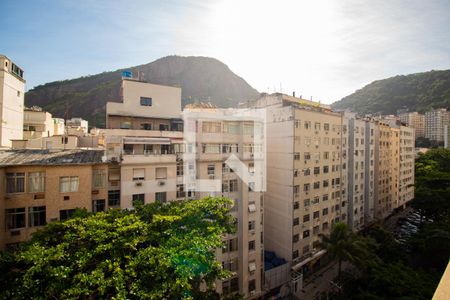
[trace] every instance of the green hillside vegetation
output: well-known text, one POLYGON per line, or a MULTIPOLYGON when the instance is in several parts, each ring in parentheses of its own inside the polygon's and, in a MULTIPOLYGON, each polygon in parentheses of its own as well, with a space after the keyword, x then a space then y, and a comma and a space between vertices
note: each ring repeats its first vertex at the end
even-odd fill
POLYGON ((407 108, 411 111, 415 111, 424 112, 433 108, 445 108, 450 109, 450 70, 445 70, 441 71, 434 71, 397 76, 372 82, 361 89, 337 102, 332 105, 334 109, 350 109, 356 112, 363 113, 371 113, 394 114, 400 109, 407 108))
POLYGON ((120 102, 121 73, 125 70, 130 70, 135 74, 142 72, 146 81, 157 84, 182 87, 182 101, 183 105, 197 101, 210 102, 220 107, 231 107, 242 101, 258 98, 259 93, 240 77, 235 74, 223 63, 213 58, 203 57, 191 57, 169 56, 157 60, 151 63, 142 65, 75 79, 48 83, 34 88, 25 94, 25 102, 27 106, 37 105, 50 112, 55 117, 64 117, 66 110, 68 117, 81 117, 88 120, 91 126, 104 127, 106 102, 111 101, 120 102))

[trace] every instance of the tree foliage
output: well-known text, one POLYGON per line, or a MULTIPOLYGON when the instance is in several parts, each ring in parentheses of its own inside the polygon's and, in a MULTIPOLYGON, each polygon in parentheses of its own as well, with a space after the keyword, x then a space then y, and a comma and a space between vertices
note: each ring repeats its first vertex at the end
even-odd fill
POLYGON ((200 200, 187 201, 164 204, 155 203, 141 206, 134 211, 122 211, 114 210, 93 214, 85 213, 63 222, 52 222, 33 236, 32 240, 13 253, 3 253, 0 259, 0 279, 4 288, 0 291, 0 297, 11 299, 51 298, 78 299, 88 298, 111 299, 210 299, 216 296, 213 290, 214 280, 227 275, 215 258, 214 250, 222 246, 222 235, 227 232, 232 232, 234 220, 229 213, 230 199, 208 197, 200 200), (202 283, 208 289, 199 289, 202 283))

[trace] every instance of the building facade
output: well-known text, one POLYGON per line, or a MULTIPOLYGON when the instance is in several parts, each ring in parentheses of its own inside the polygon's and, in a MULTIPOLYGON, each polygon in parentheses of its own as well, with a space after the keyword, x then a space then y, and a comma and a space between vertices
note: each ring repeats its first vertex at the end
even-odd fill
POLYGON ((24 71, 15 64, 8 58, 6 56, 0 55, 0 147, 10 147, 13 139, 23 139, 23 126, 24 96, 25 88, 24 71))
POLYGON ((431 141, 444 142, 444 127, 450 124, 450 114, 446 109, 442 108, 440 109, 436 109, 429 111, 425 113, 425 137, 431 140, 431 141))
POLYGON ((51 152, 47 150, 5 150, 0 152, 0 211, 0 250, 29 239, 32 233, 46 224, 53 221, 67 219, 78 208, 84 208, 93 212, 106 210, 110 206, 107 202, 107 194, 106 177, 108 166, 103 160, 104 150, 72 150, 51 152))
POLYGON ((23 138, 24 140, 28 140, 38 138, 53 136, 55 131, 54 126, 54 122, 51 114, 36 107, 30 108, 25 108, 24 113, 23 138))
POLYGON ((406 112, 399 115, 401 121, 410 127, 414 128, 415 130, 415 137, 418 138, 424 138, 425 136, 425 115, 417 112, 409 112, 411 113, 406 112))

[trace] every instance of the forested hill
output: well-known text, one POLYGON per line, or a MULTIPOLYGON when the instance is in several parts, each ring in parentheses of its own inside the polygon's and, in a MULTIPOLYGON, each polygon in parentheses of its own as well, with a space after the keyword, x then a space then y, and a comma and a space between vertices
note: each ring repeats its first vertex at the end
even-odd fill
POLYGON ((411 111, 418 111, 423 112, 432 108, 445 108, 450 109, 450 70, 443 70, 441 71, 432 71, 407 75, 401 75, 381 80, 377 80, 336 102, 332 106, 336 109, 350 109, 356 112, 363 113, 372 113, 395 114, 398 109, 407 108, 411 111))
POLYGON ((121 73, 125 70, 132 70, 136 75, 138 71, 143 73, 146 81, 153 83, 181 87, 183 105, 195 101, 210 102, 220 107, 227 107, 236 106, 238 102, 257 98, 259 93, 243 79, 235 74, 224 64, 216 59, 207 57, 191 57, 169 56, 157 60, 151 63, 142 65, 75 79, 53 82, 36 87, 25 94, 25 102, 27 106, 37 105, 50 112, 55 117, 63 117, 67 106, 68 117, 81 117, 88 120, 91 126, 104 127, 106 101, 120 101, 120 93, 121 73))

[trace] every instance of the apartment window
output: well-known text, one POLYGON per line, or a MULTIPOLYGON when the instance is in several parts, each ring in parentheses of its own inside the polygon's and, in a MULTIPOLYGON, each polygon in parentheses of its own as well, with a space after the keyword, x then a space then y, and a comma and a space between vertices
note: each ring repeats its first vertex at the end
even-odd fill
POLYGON ((140 105, 143 106, 152 106, 152 98, 146 97, 140 97, 140 105))
POLYGON ((93 200, 92 203, 92 210, 94 213, 97 212, 105 211, 106 207, 106 201, 103 199, 99 199, 101 200, 93 200))
POLYGON ((328 222, 324 222, 322 225, 322 230, 327 230, 329 227, 328 222))
POLYGON ((310 184, 308 183, 309 184, 304 184, 304 191, 309 191, 310 189, 310 184))
POLYGON ((325 131, 329 131, 330 128, 330 124, 328 123, 324 123, 324 129, 325 131))
POLYGON ((253 240, 251 241, 249 241, 248 245, 249 251, 254 251, 255 249, 255 241, 253 240))
POLYGON ((310 168, 306 168, 305 170, 304 168, 304 176, 309 176, 310 174, 310 168))
POLYGON ((111 190, 113 191, 108 191, 108 206, 113 207, 120 207, 120 190, 111 190))
POLYGON ((300 186, 299 185, 295 185, 293 188, 293 192, 294 194, 298 194, 300 190, 300 186))
POLYGON ((294 155, 294 160, 300 160, 300 153, 299 152, 295 152, 294 155))
POLYGON ((310 220, 310 214, 306 214, 308 215, 304 215, 303 218, 303 223, 309 222, 310 220))
POLYGON ((293 205, 293 208, 294 210, 299 209, 299 202, 297 201, 295 201, 293 205))
POLYGON ((324 152, 323 155, 324 159, 329 159, 329 152, 324 152))
POLYGON ((238 183, 237 179, 234 179, 229 181, 229 191, 232 192, 237 192, 238 190, 238 183))
POLYGON ((299 241, 299 234, 295 234, 293 237, 293 242, 295 243, 299 241))
POLYGON ((256 290, 256 281, 257 280, 253 279, 249 281, 248 288, 249 293, 250 293, 256 290))
POLYGON ((304 159, 306 160, 310 160, 311 158, 311 156, 309 152, 305 152, 304 155, 304 159))
POLYGON ((318 204, 320 202, 320 198, 317 196, 316 195, 313 199, 313 204, 318 204))
POLYGON ((28 191, 31 193, 45 192, 45 172, 32 172, 28 173, 28 191))
POLYGON ((314 167, 314 173, 315 175, 320 174, 320 167, 314 167))
POLYGON ((321 124, 317 122, 314 124, 314 129, 316 130, 320 130, 320 129, 321 125, 320 127, 321 124))
POLYGON ((319 189, 320 187, 320 182, 318 181, 316 182, 314 182, 314 189, 319 189))
POLYGON ((169 131, 169 125, 167 124, 161 124, 163 123, 159 124, 159 131, 169 131))
POLYGON ((320 214, 320 212, 319 211, 315 211, 313 214, 313 219, 315 219, 319 218, 320 214))
POLYGON ((294 253, 292 255, 293 259, 295 259, 299 257, 299 252, 300 251, 296 250, 292 252, 294 253))
POLYGON ((305 121, 304 124, 304 128, 306 129, 310 129, 311 125, 311 122, 309 121, 305 121))
POLYGON ((318 234, 320 230, 320 226, 318 225, 316 226, 314 226, 313 230, 313 234, 316 235, 318 234))
POLYGON ((149 123, 141 123, 141 129, 144 130, 153 130, 153 124, 149 123))
POLYGON ((322 215, 324 216, 328 214, 328 208, 324 208, 322 211, 322 215))
POLYGON ((323 173, 328 173, 329 171, 329 166, 323 166, 323 173))
POLYGON ((23 193, 25 190, 25 173, 6 173, 6 182, 7 186, 6 187, 6 192, 9 193, 23 193))
POLYGON ((121 122, 120 125, 120 129, 131 129, 132 127, 132 123, 129 121, 123 121, 125 122, 121 122))
POLYGON ((248 230, 255 230, 255 221, 249 221, 248 224, 248 230))
POLYGON ((92 181, 93 188, 101 188, 105 186, 106 175, 105 170, 93 170, 93 183, 92 181))
POLYGON ((75 212, 77 210, 73 209, 68 209, 66 210, 60 210, 60 221, 64 221, 72 217, 72 216, 75 212))
POLYGON ((32 227, 42 226, 46 225, 46 207, 44 206, 41 206, 37 207, 30 207, 28 208, 29 222, 29 226, 32 227))
POLYGON ((323 187, 328 187, 329 185, 329 180, 323 180, 323 187))
POLYGON ((59 181, 60 191, 61 193, 76 192, 78 191, 79 183, 79 177, 77 176, 63 176, 65 177, 60 177, 60 183, 59 181))
POLYGON ((293 221, 293 226, 299 225, 299 218, 297 217, 298 218, 294 218, 293 221))
POLYGON ((176 164, 176 175, 179 176, 183 176, 184 172, 184 167, 183 162, 182 160, 178 160, 176 164))
POLYGON ((177 190, 176 197, 179 198, 184 198, 186 194, 184 188, 184 184, 177 184, 177 190))
POLYGON ((166 179, 167 177, 167 168, 165 167, 160 167, 155 169, 155 175, 156 179, 166 179))
POLYGON ((239 281, 237 277, 222 282, 222 291, 223 295, 227 295, 239 291, 239 281))
POLYGON ((304 202, 304 207, 309 207, 310 205, 310 199, 305 199, 304 202))
POLYGON ((132 206, 135 207, 139 205, 143 205, 145 202, 145 194, 133 194, 132 197, 132 206))
POLYGON ((156 192, 155 195, 155 200, 156 202, 165 203, 167 200, 167 193, 165 192, 156 192))
POLYGON ((145 169, 143 168, 134 168, 133 171, 133 181, 137 181, 144 180, 145 178, 145 169))
MULTIPOLYGON (((240 127, 239 123, 235 122, 226 122, 224 123, 224 127, 223 129, 224 133, 234 134, 235 135, 240 133, 240 127)), ((253 134, 253 132, 249 134, 253 134)), ((220 128, 219 131, 220 133, 220 128)), ((220 124, 219 122, 218 124, 220 124)))
POLYGON ((207 133, 220 133, 221 131, 221 123, 219 122, 203 122, 202 125, 202 132, 207 133))
POLYGON ((322 201, 327 201, 329 198, 328 194, 324 194, 322 197, 322 201))
POLYGON ((220 144, 202 144, 202 153, 211 154, 219 154, 221 149, 220 148, 220 144))
POLYGON ((6 218, 6 228, 9 230, 13 229, 17 229, 26 227, 25 220, 25 208, 14 208, 12 209, 7 209, 5 210, 6 218))
POLYGON ((243 131, 244 135, 253 135, 255 131, 255 129, 253 125, 254 124, 244 124, 243 131))
POLYGON ((222 252, 224 253, 229 252, 237 251, 238 249, 238 239, 236 238, 228 240, 227 240, 223 242, 222 252))
POLYGON ((310 230, 307 230, 303 231, 303 238, 308 238, 310 235, 310 230))
MULTIPOLYGON (((309 245, 307 245, 303 247, 303 254, 306 254, 310 252, 310 248, 309 245)), ((308 232, 308 237, 309 235, 309 230, 308 232)))
POLYGON ((207 172, 208 176, 214 176, 215 174, 215 165, 208 165, 207 168, 207 172))

